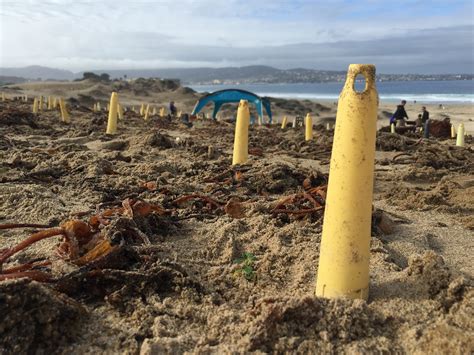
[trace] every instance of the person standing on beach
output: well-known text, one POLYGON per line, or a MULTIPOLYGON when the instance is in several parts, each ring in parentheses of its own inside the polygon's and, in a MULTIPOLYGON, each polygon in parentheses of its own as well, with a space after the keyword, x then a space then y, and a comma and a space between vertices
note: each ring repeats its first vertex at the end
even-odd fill
POLYGON ((174 117, 177 115, 177 109, 174 102, 175 101, 171 101, 169 105, 169 108, 170 114, 173 118, 174 117))
POLYGON ((425 106, 422 106, 422 122, 424 125, 426 121, 429 120, 429 112, 427 111, 425 106))
POLYGON ((400 105, 397 106, 397 108, 390 121, 390 124, 395 123, 397 127, 398 126, 405 126, 405 118, 408 119, 408 116, 406 112, 404 107, 406 103, 406 100, 402 100, 400 105))
POLYGON ((422 118, 421 118, 423 126, 424 133, 424 137, 427 138, 429 138, 430 130, 430 125, 429 112, 427 111, 425 106, 422 106, 422 118))

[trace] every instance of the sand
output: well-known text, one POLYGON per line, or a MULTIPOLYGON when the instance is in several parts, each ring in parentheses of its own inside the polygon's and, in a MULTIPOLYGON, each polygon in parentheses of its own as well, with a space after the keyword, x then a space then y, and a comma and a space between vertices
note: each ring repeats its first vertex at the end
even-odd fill
MULTIPOLYGON (((237 170, 230 170, 234 126, 226 122, 197 121, 192 128, 154 116, 148 121, 129 111, 120 123, 118 136, 105 136, 106 112, 96 113, 71 103, 71 125, 61 123, 57 111, 42 111, 35 117, 28 116, 32 103, 0 102, 0 222, 40 223, 55 226, 79 215, 84 219, 127 198, 138 198, 173 211, 171 215, 152 215, 144 219, 118 219, 117 223, 130 223, 150 240, 150 245, 122 233, 122 254, 106 264, 80 267, 57 256, 58 237, 46 239, 13 256, 3 267, 10 267, 36 259, 49 259, 53 264, 43 269, 56 277, 52 284, 21 279, 0 282, 0 349, 5 353, 31 352, 68 353, 263 353, 307 352, 314 353, 378 353, 383 352, 468 354, 474 352, 474 265, 472 261, 474 218, 473 140, 467 136, 467 148, 456 148, 452 139, 419 142, 418 137, 391 138, 385 133, 378 133, 374 195, 374 222, 372 228, 369 301, 327 300, 313 297, 322 227, 321 212, 300 219, 270 212, 280 198, 302 191, 307 177, 313 186, 323 185, 327 178, 333 131, 325 131, 325 122, 335 115, 335 108, 326 103, 300 102, 301 107, 311 107, 316 121, 314 141, 305 144, 303 129, 257 126, 250 129, 250 162, 237 170), (238 214, 231 214, 196 200, 177 205, 172 200, 190 193, 200 193, 224 202, 240 200, 238 214), (241 260, 248 252, 254 257, 249 274, 244 272, 241 260)), ((198 94, 167 91, 144 97, 122 94, 124 104, 152 101, 161 106, 171 97, 187 111, 198 94)), ((4 230, 0 232, 0 248, 10 247, 34 232, 32 228, 4 230)), ((442 110, 427 106, 433 116, 445 111, 469 124, 473 106, 459 105, 442 110)), ((292 111, 275 107, 277 118, 292 111)), ((234 107, 227 108, 221 118, 232 117, 234 107)), ((108 229, 113 232, 125 227, 113 223, 108 229)), ((392 105, 381 104, 380 117, 392 105)), ((408 114, 417 111, 409 105, 408 114)))

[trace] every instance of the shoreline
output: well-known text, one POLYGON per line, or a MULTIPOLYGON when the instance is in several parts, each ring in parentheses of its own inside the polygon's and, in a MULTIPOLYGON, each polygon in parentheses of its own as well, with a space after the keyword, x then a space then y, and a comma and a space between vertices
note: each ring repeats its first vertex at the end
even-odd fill
MULTIPOLYGON (((428 104, 441 104, 445 105, 456 104, 474 104, 474 81, 393 81, 387 82, 383 81, 376 84, 380 100, 384 102, 397 102, 403 99, 409 102, 414 102, 428 104)), ((289 83, 285 84, 281 83, 277 84, 229 84, 199 85, 183 84, 200 93, 216 91, 231 88, 241 89, 253 92, 262 97, 271 97, 279 99, 297 100, 336 101, 338 98, 344 84, 343 82, 328 82, 326 83, 289 83)))
MULTIPOLYGON (((41 82, 8 86, 4 88, 7 96, 26 94, 31 98, 40 94, 74 98, 89 106, 94 102, 99 101, 105 105, 109 102, 112 87, 96 91, 96 82, 80 81, 78 82, 41 82)), ((282 98, 271 96, 272 102, 273 123, 279 123, 285 115, 291 122, 295 116, 303 116, 311 112, 314 124, 333 124, 336 118, 337 110, 337 99, 330 99, 326 98, 320 99, 282 98)), ((145 103, 150 104, 151 108, 167 107, 170 101, 175 101, 178 108, 185 113, 190 113, 201 93, 188 92, 185 90, 155 91, 153 81, 148 80, 140 90, 147 90, 147 96, 140 95, 124 90, 119 93, 120 100, 124 105, 135 106, 145 103)), ((407 101, 406 110, 410 120, 414 120, 421 111, 421 106, 426 106, 431 118, 439 120, 449 117, 452 123, 456 126, 463 122, 468 134, 474 134, 474 102, 452 102, 441 104, 437 102, 414 101, 404 97, 407 101)), ((379 113, 378 128, 388 125, 389 119, 400 100, 387 100, 382 97, 379 103, 379 113)), ((224 119, 234 117, 236 110, 235 105, 225 105, 219 113, 219 117, 224 119)), ((207 107, 202 111, 211 115, 213 108, 207 107)), ((226 86, 217 86, 223 90, 226 86)))

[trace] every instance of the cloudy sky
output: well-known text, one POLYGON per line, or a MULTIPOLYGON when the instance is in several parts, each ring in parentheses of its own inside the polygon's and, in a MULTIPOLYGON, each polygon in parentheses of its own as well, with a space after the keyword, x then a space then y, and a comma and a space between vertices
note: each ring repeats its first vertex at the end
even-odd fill
POLYGON ((17 67, 35 64, 71 70, 188 67, 216 67, 261 64, 284 68, 297 67, 344 70, 349 63, 374 63, 381 73, 474 73, 474 9, 472 0, 361 0, 357 1, 341 0, 325 1, 311 0, 170 0, 0 0, 0 67, 17 67))

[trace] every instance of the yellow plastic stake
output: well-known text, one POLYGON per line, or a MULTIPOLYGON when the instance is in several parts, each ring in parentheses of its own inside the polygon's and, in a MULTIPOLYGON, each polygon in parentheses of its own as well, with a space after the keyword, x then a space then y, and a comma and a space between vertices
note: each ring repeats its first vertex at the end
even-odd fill
POLYGON ((135 110, 135 106, 132 106, 132 112, 137 112, 135 110))
POLYGON ((326 130, 329 131, 330 129, 330 123, 328 122, 326 126, 326 130))
POLYGON ((305 140, 308 141, 312 140, 313 136, 313 130, 312 119, 309 113, 308 113, 305 118, 305 140))
POLYGON ((108 121, 107 125, 106 134, 116 134, 117 130, 117 114, 118 96, 116 92, 112 92, 109 106, 110 108, 108 116, 108 121))
POLYGON ((143 116, 145 112, 143 111, 145 111, 145 107, 143 103, 142 102, 140 109, 140 115, 143 116))
POLYGON ((28 102, 28 95, 25 95, 24 100, 26 102, 28 102))
POLYGON ((2 102, 6 101, 5 95, 3 91, 1 94, 2 102))
POLYGON ((451 138, 456 138, 456 133, 454 125, 455 124, 451 124, 451 138))
POLYGON ((52 109, 52 100, 51 96, 48 96, 47 101, 47 109, 50 110, 52 109))
POLYGON ((330 298, 356 298, 367 299, 369 283, 369 265, 372 204, 378 95, 375 85, 375 66, 368 64, 350 64, 346 81, 339 98, 330 168, 319 261, 316 288, 316 296, 330 298), (358 74, 364 75, 366 82, 365 89, 361 92, 356 92, 353 85, 358 74))
POLYGON ((148 120, 149 116, 149 110, 150 108, 148 103, 145 109, 144 120, 148 120))
POLYGON ((390 128, 391 128, 391 132, 392 134, 396 133, 395 124, 393 123, 391 123, 390 128))
POLYGON ((287 116, 284 116, 281 124, 281 129, 285 129, 287 124, 287 116))
POLYGON ((154 117, 157 113, 156 107, 153 107, 152 114, 154 117))
POLYGON ((118 117, 121 121, 123 118, 123 111, 124 113, 122 105, 118 104, 118 117))
POLYGON ((39 113, 38 112, 38 100, 35 96, 33 103, 33 105, 32 112, 35 114, 39 113))
POLYGON ((161 107, 163 108, 160 108, 160 117, 164 117, 165 115, 165 108, 161 107))
POLYGON ((99 111, 101 111, 101 107, 100 102, 97 102, 97 111, 101 112, 99 111))
POLYGON ((58 101, 56 97, 54 97, 53 100, 52 105, 54 110, 55 109, 57 108, 58 101))
POLYGON ((65 101, 63 98, 60 98, 59 103, 61 114, 61 116, 62 122, 66 123, 70 123, 70 118, 65 101))
POLYGON ((246 163, 248 159, 248 135, 249 129, 250 113, 248 104, 248 100, 241 100, 239 104, 236 123, 233 156, 233 165, 246 163))
POLYGON ((43 109, 43 99, 42 94, 39 98, 38 108, 41 112, 43 109))
POLYGON ((465 146, 465 132, 464 125, 462 122, 460 125, 459 123, 457 134, 456 146, 463 147, 465 146))

